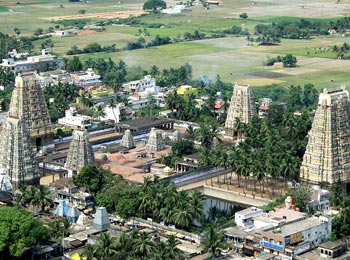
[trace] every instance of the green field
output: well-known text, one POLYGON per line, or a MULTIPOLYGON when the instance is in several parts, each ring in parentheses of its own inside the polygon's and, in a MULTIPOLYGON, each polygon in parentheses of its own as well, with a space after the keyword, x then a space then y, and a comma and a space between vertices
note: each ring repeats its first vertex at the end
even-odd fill
MULTIPOLYGON (((134 66, 140 66, 148 70, 154 64, 161 68, 177 67, 187 62, 192 65, 194 78, 202 76, 207 76, 214 79, 218 73, 224 81, 254 82, 255 86, 277 83, 283 86, 298 84, 315 83, 319 89, 329 87, 331 80, 337 84, 350 85, 347 69, 350 65, 350 61, 336 59, 336 54, 330 51, 332 46, 350 42, 350 37, 339 35, 328 36, 316 37, 310 40, 283 40, 279 46, 264 46, 254 47, 248 45, 245 37, 230 37, 177 43, 150 48, 110 53, 99 53, 79 56, 83 61, 89 58, 111 58, 116 61, 123 59, 129 67, 134 66), (287 54, 296 55, 298 59, 297 68, 286 69, 262 66, 268 58, 287 54)), ((196 30, 207 35, 234 26, 240 26, 252 33, 256 24, 276 22, 284 20, 295 21, 305 17, 314 21, 327 20, 335 20, 344 15, 350 7, 349 1, 344 1, 340 4, 335 4, 335 1, 325 0, 317 1, 297 0, 292 3, 288 0, 258 0, 253 7, 251 1, 238 0, 236 1, 225 1, 223 5, 206 10, 197 1, 191 8, 191 12, 183 14, 171 15, 149 15, 139 18, 143 25, 133 26, 122 26, 108 25, 103 32, 90 32, 85 35, 63 38, 52 38, 54 45, 52 51, 63 56, 74 45, 81 49, 90 43, 97 42, 103 46, 115 44, 118 49, 122 49, 130 41, 136 41, 140 36, 139 30, 146 30, 151 35, 145 37, 148 42, 157 35, 180 39, 186 31, 192 33, 196 30), (238 19, 241 12, 245 12, 249 15, 247 20, 238 19), (161 28, 147 28, 157 24, 161 28)), ((30 36, 39 26, 45 30, 59 24, 39 19, 43 17, 78 14, 78 10, 86 10, 87 14, 98 12, 129 10, 142 10, 143 1, 139 0, 104 0, 74 3, 70 3, 66 0, 58 0, 54 2, 46 0, 23 1, 19 4, 15 1, 0 2, 0 31, 10 34, 14 34, 13 28, 17 27, 21 32, 20 36, 30 36)), ((43 40, 35 42, 36 52, 40 49, 43 40)), ((103 21, 102 17, 91 21, 103 21)), ((70 29, 80 34, 81 30, 70 29)), ((177 2, 166 2, 171 6, 177 2)))

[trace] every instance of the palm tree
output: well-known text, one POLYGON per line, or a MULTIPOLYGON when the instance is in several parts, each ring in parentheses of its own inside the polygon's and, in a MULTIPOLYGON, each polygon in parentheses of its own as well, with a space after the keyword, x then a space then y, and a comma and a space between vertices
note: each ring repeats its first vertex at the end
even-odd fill
POLYGON ((151 68, 150 74, 154 77, 155 76, 159 75, 160 72, 158 67, 155 65, 154 64, 151 68))
POLYGON ((171 259, 169 255, 169 250, 168 246, 165 242, 161 241, 160 242, 156 244, 155 251, 152 259, 156 260, 171 259))
POLYGON ((217 133, 217 128, 210 126, 209 127, 201 123, 200 128, 197 129, 195 133, 197 141, 201 142, 201 145, 205 148, 209 149, 213 140, 214 136, 216 137, 217 133))
MULTIPOLYGON (((169 258, 167 259, 179 260, 183 257, 183 253, 177 246, 181 244, 181 243, 174 235, 170 235, 168 238, 167 242, 167 246, 169 258)), ((165 257, 164 259, 166 259, 165 257)))
POLYGON ((237 167, 239 164, 238 155, 239 157, 239 151, 237 149, 233 148, 231 152, 229 153, 228 158, 228 162, 229 166, 233 168, 231 172, 231 176, 230 183, 231 185, 232 177, 233 170, 236 173, 237 177, 237 183, 239 188, 240 186, 240 176, 241 176, 239 171, 237 171, 237 167))
POLYGON ((53 201, 52 199, 49 191, 48 188, 42 185, 40 185, 36 192, 36 202, 41 209, 42 213, 44 211, 46 206, 50 206, 53 205, 53 201))
POLYGON ((203 216, 203 212, 204 202, 205 198, 202 193, 197 190, 195 190, 192 194, 189 202, 190 206, 191 213, 194 219, 196 219, 199 221, 201 220, 203 216))
POLYGON ((85 93, 87 92, 83 93, 80 97, 80 99, 81 103, 87 107, 93 107, 94 104, 92 95, 90 94, 92 93, 85 93))
POLYGON ((101 117, 105 117, 106 115, 104 108, 103 109, 102 105, 98 105, 95 109, 94 114, 95 112, 95 115, 98 119, 98 121, 101 121, 101 117))
POLYGON ((224 233, 215 228, 212 224, 205 233, 203 238, 202 243, 203 247, 213 254, 216 255, 218 255, 218 249, 222 248, 226 246, 224 233))
POLYGON ((117 122, 117 120, 114 110, 117 106, 116 101, 115 99, 110 99, 109 102, 109 104, 108 104, 112 111, 115 121, 116 124, 117 122))
POLYGON ((204 166, 208 166, 212 164, 212 153, 207 149, 202 149, 198 160, 199 160, 199 165, 204 166))
POLYGON ((134 247, 133 247, 135 254, 141 256, 142 259, 146 258, 152 254, 155 250, 155 246, 153 241, 150 238, 148 233, 144 232, 140 232, 138 235, 138 236, 134 241, 134 247))
POLYGON ((186 130, 186 133, 189 140, 193 141, 195 138, 195 131, 192 125, 189 125, 186 130))
POLYGON ((28 202, 27 195, 27 186, 23 184, 20 184, 18 190, 16 191, 15 200, 17 205, 21 205, 21 206, 25 207, 28 202))
POLYGON ((32 205, 33 214, 34 214, 34 210, 35 208, 38 204, 37 190, 34 186, 30 186, 30 188, 26 190, 26 199, 28 203, 32 205))
POLYGON ((84 257, 88 260, 97 260, 99 259, 97 253, 97 247, 94 245, 92 245, 88 243, 87 244, 84 248, 84 251, 82 253, 83 259, 84 257))
POLYGON ((180 227, 185 228, 189 226, 192 222, 194 219, 193 213, 188 202, 189 201, 179 201, 178 205, 177 206, 174 210, 173 219, 174 224, 180 227))
POLYGON ((106 259, 110 257, 117 252, 117 248, 115 243, 113 239, 110 237, 109 233, 105 233, 107 232, 103 233, 98 237, 97 250, 97 255, 101 257, 101 259, 106 259))

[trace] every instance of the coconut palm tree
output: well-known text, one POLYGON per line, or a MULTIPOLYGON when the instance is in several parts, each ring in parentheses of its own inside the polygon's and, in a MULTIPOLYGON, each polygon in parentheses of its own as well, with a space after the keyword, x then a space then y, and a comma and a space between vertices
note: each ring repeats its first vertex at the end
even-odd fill
POLYGON ((203 148, 201 151, 200 155, 198 161, 199 159, 199 164, 202 166, 208 166, 212 164, 212 153, 207 149, 203 148))
POLYGON ((84 257, 88 260, 99 260, 100 258, 98 256, 97 251, 98 251, 96 246, 95 246, 91 244, 87 243, 88 244, 84 247, 84 251, 82 253, 83 259, 84 257))
POLYGON ((95 109, 94 113, 97 118, 98 118, 98 121, 101 121, 101 117, 105 117, 106 115, 105 111, 102 105, 98 105, 95 109))
POLYGON ((201 220, 203 216, 203 212, 204 202, 205 198, 203 194, 197 190, 195 190, 192 194, 189 202, 190 206, 191 213, 194 219, 196 219, 199 221, 201 220))
MULTIPOLYGON (((173 223, 178 226, 184 228, 188 227, 192 222, 194 219, 193 212, 190 208, 190 205, 187 197, 187 200, 180 200, 181 197, 178 197, 178 203, 176 206, 174 210, 173 217, 173 223)), ((182 192, 181 190, 180 194, 182 192)))
POLYGON ((144 232, 140 232, 138 235, 138 236, 134 241, 134 245, 133 247, 135 254, 139 256, 143 259, 147 258, 148 257, 155 251, 155 247, 154 243, 150 238, 148 233, 144 232))
POLYGON ((36 192, 36 202, 39 207, 40 207, 42 212, 45 210, 45 207, 53 205, 53 201, 51 197, 50 193, 47 187, 42 185, 40 185, 36 192))
POLYGON ((220 231, 212 225, 211 225, 204 234, 202 242, 203 247, 214 255, 218 255, 219 254, 218 249, 223 248, 226 246, 224 233, 221 231, 220 231))
POLYGON ((110 257, 117 252, 117 248, 116 243, 115 243, 113 238, 110 237, 109 233, 107 233, 105 232, 100 235, 97 240, 97 255, 102 258, 99 259, 106 259, 110 257))
POLYGON ((170 235, 168 238, 167 242, 167 246, 169 258, 167 259, 178 260, 182 259, 184 254, 183 253, 178 247, 181 243, 174 235, 170 235))
POLYGON ((114 109, 117 107, 116 100, 114 99, 109 99, 108 105, 111 109, 114 117, 114 122, 117 123, 117 120, 114 109))

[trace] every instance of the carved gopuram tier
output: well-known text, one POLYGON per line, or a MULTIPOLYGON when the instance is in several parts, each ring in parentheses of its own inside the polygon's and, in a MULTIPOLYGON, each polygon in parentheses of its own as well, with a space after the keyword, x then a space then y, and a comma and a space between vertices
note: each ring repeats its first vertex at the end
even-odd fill
POLYGON ((349 93, 344 87, 339 89, 329 90, 325 89, 320 95, 318 104, 311 130, 309 133, 308 142, 300 171, 300 176, 304 181, 315 184, 322 182, 328 182, 331 184, 339 180, 348 183, 350 179, 350 126, 349 122, 350 116, 350 106, 349 93))
POLYGON ((135 147, 135 143, 134 142, 133 137, 130 130, 128 129, 127 129, 124 134, 121 141, 120 145, 125 147, 129 149, 130 149, 135 147))
POLYGON ((95 165, 95 160, 93 150, 91 145, 88 139, 89 135, 87 131, 78 129, 80 130, 74 130, 73 133, 72 138, 67 156, 65 167, 73 172, 78 173, 81 169, 83 167, 90 164, 95 165))
POLYGON ((27 73, 16 77, 15 82, 15 87, 11 99, 8 115, 10 117, 20 118, 24 121, 30 132, 32 147, 37 149, 37 151, 52 143, 53 139, 53 129, 47 107, 40 85, 36 78, 36 75, 32 73, 27 73))
POLYGON ((146 145, 146 150, 151 151, 160 151, 165 149, 164 141, 163 140, 162 133, 157 130, 154 128, 152 128, 149 136, 148 141, 146 145))
POLYGON ((28 130, 24 121, 20 119, 12 117, 7 117, 4 122, 0 137, 0 168, 5 168, 15 190, 20 183, 27 184, 34 184, 39 182, 39 175, 36 168, 36 164, 35 155, 31 146, 30 135, 28 130))
POLYGON ((238 118, 241 122, 246 123, 250 121, 253 116, 257 114, 254 101, 252 95, 252 89, 250 85, 239 85, 236 83, 233 88, 233 93, 228 111, 226 120, 225 125, 225 135, 231 137, 236 136, 236 118, 238 118))

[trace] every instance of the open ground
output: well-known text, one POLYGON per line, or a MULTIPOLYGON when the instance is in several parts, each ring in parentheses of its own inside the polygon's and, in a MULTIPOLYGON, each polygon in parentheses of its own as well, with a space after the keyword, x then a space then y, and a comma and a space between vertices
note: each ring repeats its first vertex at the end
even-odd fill
MULTIPOLYGON (((179 43, 138 50, 82 55, 80 59, 85 60, 91 57, 111 58, 116 61, 122 59, 130 66, 140 66, 148 70, 154 64, 161 68, 177 67, 187 62, 192 65, 194 79, 204 75, 214 80, 218 73, 224 81, 249 83, 255 86, 264 86, 272 84, 277 84, 284 86, 313 83, 320 89, 337 85, 350 85, 350 78, 348 74, 349 60, 335 60, 335 54, 328 51, 318 51, 329 49, 335 44, 339 45, 350 41, 349 36, 337 35, 329 35, 306 40, 282 40, 281 46, 248 46, 245 37, 230 37, 179 43), (288 54, 296 55, 298 59, 298 68, 286 69, 263 66, 263 62, 269 57, 288 54)), ((259 23, 267 23, 284 19, 292 20, 301 17, 313 19, 336 19, 347 15, 350 8, 350 1, 340 1, 339 5, 335 1, 325 0, 317 1, 297 0, 292 2, 288 0, 261 0, 249 1, 240 0, 236 1, 223 1, 222 6, 216 6, 206 10, 196 0, 191 12, 179 15, 156 15, 141 17, 144 24, 160 23, 164 25, 160 28, 148 28, 144 25, 134 27, 124 26, 105 26, 106 30, 95 34, 81 33, 75 37, 63 38, 53 38, 53 52, 63 55, 74 45, 81 48, 92 42, 97 42, 103 45, 116 44, 117 48, 123 48, 128 41, 135 41, 140 37, 139 30, 146 28, 152 37, 146 37, 147 40, 157 35, 163 36, 180 37, 183 33, 198 30, 203 33, 210 33, 237 25, 249 30, 252 34, 255 25, 259 23), (241 12, 246 12, 249 17, 246 21, 238 19, 241 12)), ((85 10, 91 22, 105 20, 101 17, 104 12, 124 12, 128 11, 137 12, 142 10, 143 0, 125 0, 121 1, 109 0, 70 3, 65 0, 58 0, 53 3, 46 0, 37 0, 21 2, 11 1, 0 1, 0 31, 11 34, 15 34, 13 30, 16 26, 21 32, 21 36, 31 35, 39 26, 45 30, 58 24, 39 18, 57 16, 73 16, 78 14, 79 10, 85 10)), ((38 40, 35 44, 38 52, 42 42, 38 40)), ((174 5, 174 1, 167 1, 168 6, 174 5)))

